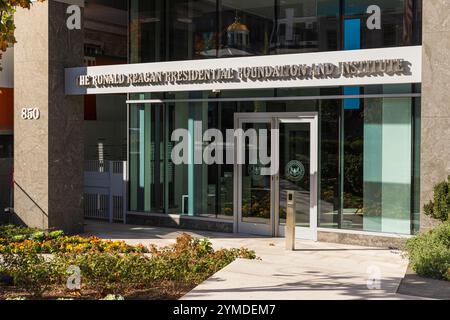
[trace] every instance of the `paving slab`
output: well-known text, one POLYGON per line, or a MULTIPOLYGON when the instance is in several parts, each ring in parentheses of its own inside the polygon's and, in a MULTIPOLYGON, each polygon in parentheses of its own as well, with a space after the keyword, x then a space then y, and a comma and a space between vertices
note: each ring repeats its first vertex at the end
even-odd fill
POLYGON ((209 237, 215 249, 244 247, 254 250, 259 259, 255 260, 238 259, 214 275, 183 297, 183 299, 210 299, 214 300, 255 299, 291 299, 295 300, 310 299, 326 300, 331 299, 418 299, 418 297, 396 294, 399 286, 406 273, 408 261, 400 251, 378 248, 298 240, 295 251, 285 251, 284 246, 284 239, 209 232, 189 231, 166 228, 88 222, 85 235, 94 235, 107 239, 119 239, 131 244, 141 243, 145 245, 153 244, 162 246, 174 243, 177 236, 187 232, 196 237, 209 237))

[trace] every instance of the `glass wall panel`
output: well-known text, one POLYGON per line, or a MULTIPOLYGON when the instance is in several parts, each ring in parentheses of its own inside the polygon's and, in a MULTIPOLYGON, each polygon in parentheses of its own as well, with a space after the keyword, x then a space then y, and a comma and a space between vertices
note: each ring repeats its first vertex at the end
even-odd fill
POLYGON ((320 180, 319 183, 319 226, 329 228, 339 228, 341 224, 340 217, 340 210, 341 206, 340 195, 340 138, 341 100, 325 100, 320 102, 320 110, 319 117, 320 121, 319 146, 320 144, 319 153, 320 180))
POLYGON ((370 48, 387 47, 420 44, 420 38, 421 22, 420 15, 415 14, 420 10, 420 1, 412 0, 346 0, 344 8, 345 21, 358 21, 361 29, 360 34, 361 48, 370 48), (370 6, 372 9, 375 5, 381 10, 376 11, 368 10, 370 6), (378 27, 377 20, 380 24, 378 27))
POLYGON ((150 62, 165 61, 165 48, 164 43, 166 40, 164 37, 164 28, 165 20, 164 15, 165 5, 165 1, 161 0, 146 1, 142 0, 130 0, 130 15, 129 30, 130 34, 129 38, 130 44, 129 63, 150 62))
POLYGON ((166 0, 130 0, 130 63, 178 60, 293 53, 373 48, 421 44, 421 0, 282 0, 166 0), (372 11, 375 5, 380 11, 372 11))
MULTIPOLYGON (((170 169, 168 176, 168 213, 172 213, 185 214, 190 216, 201 215, 210 216, 215 216, 217 209, 218 192, 217 187, 217 178, 214 172, 215 170, 203 162, 202 144, 203 131, 208 129, 208 102, 178 102, 167 104, 168 114, 168 139, 171 151, 179 143, 183 143, 185 147, 182 152, 182 156, 186 156, 187 161, 183 164, 178 164, 174 163, 172 158, 168 152, 167 164, 170 169), (170 141, 173 133, 178 129, 183 129, 188 134, 183 137, 183 141, 170 141)), ((179 99, 185 93, 176 94, 179 99)), ((186 93, 192 97, 192 94, 186 93)))
MULTIPOLYGON (((342 207, 341 228, 368 231, 407 234, 411 233, 412 161, 413 144, 412 135, 413 120, 412 116, 413 106, 411 98, 381 98, 379 99, 366 99, 361 101, 359 109, 344 110, 341 155, 341 169, 342 207)), ((386 88, 385 93, 391 92, 386 88)))
POLYGON ((143 104, 141 105, 131 105, 130 110, 130 208, 133 211, 160 212, 164 212, 164 149, 165 151, 164 137, 163 114, 162 105, 156 105, 143 104))
POLYGON ((219 53, 220 58, 221 57, 259 55, 264 55, 273 53, 271 50, 276 40, 276 36, 274 27, 275 19, 274 0, 249 0, 245 1, 239 0, 221 0, 220 17, 221 21, 220 32, 221 45, 219 53))
POLYGON ((367 231, 408 234, 411 232, 411 219, 412 209, 411 205, 412 187, 412 154, 413 148, 412 143, 412 98, 385 98, 378 99, 371 104, 367 104, 365 122, 365 141, 370 142, 365 144, 364 149, 364 214, 363 229, 367 231))
MULTIPOLYGON (((244 142, 244 153, 246 162, 242 167, 242 216, 241 221, 244 222, 259 224, 270 224, 271 212, 271 176, 267 175, 261 175, 261 169, 269 166, 259 162, 259 156, 255 156, 251 161, 251 154, 256 155, 260 154, 260 149, 261 143, 258 135, 256 139, 246 138, 244 142)), ((244 123, 242 127, 243 131, 253 130, 260 133, 260 130, 266 130, 267 134, 267 148, 266 153, 269 149, 272 142, 270 133, 271 127, 270 121, 263 123, 244 123)))
MULTIPOLYGON (((387 97, 360 99, 354 108, 346 108, 345 99, 303 100, 283 100, 257 99, 274 95, 287 97, 295 94, 295 89, 280 90, 230 91, 220 93, 219 97, 254 96, 254 101, 210 101, 211 92, 185 92, 165 94, 163 98, 179 101, 160 104, 134 105, 130 107, 130 207, 132 211, 157 212, 232 219, 233 215, 233 165, 216 163, 209 165, 202 159, 195 163, 195 153, 216 140, 215 136, 208 141, 196 142, 207 129, 218 129, 222 134, 223 140, 217 143, 225 144, 226 130, 234 128, 234 113, 239 112, 306 112, 317 111, 319 115, 319 227, 390 233, 409 234, 418 228, 418 210, 420 139, 420 98, 405 97, 399 98, 387 97), (172 135, 176 129, 186 129, 185 152, 191 163, 176 165, 170 155, 179 141, 172 141, 172 135)), ((361 87, 361 93, 397 94, 413 92, 414 87, 409 85, 361 87)), ((310 95, 334 95, 343 88, 311 89, 310 95)), ((261 182, 252 182, 253 189, 261 182)), ((300 89, 298 95, 305 92, 300 89)))
POLYGON ((167 34, 169 40, 168 47, 168 60, 185 60, 206 58, 210 57, 214 58, 217 57, 217 22, 216 1, 212 0, 166 0, 166 9, 168 12, 167 23, 168 27, 167 34))
POLYGON ((338 49, 339 22, 339 0, 310 0, 302 1, 288 0, 286 1, 279 1, 276 8, 277 11, 276 28, 277 35, 276 52, 281 54, 322 51, 333 51, 338 49))

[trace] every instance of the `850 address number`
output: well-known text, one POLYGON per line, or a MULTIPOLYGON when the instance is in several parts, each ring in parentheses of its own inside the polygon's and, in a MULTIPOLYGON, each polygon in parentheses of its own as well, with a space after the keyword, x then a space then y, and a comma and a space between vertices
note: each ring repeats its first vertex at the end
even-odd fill
POLYGON ((23 108, 21 111, 21 116, 22 120, 38 120, 40 117, 40 110, 37 108, 23 108))

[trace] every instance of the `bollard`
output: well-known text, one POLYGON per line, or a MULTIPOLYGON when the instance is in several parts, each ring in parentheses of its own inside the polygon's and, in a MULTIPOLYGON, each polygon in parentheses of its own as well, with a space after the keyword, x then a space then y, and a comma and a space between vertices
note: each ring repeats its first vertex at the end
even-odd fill
POLYGON ((295 191, 287 191, 287 195, 286 216, 286 228, 285 232, 286 246, 286 250, 290 250, 291 251, 295 250, 295 233, 296 223, 295 200, 295 191))

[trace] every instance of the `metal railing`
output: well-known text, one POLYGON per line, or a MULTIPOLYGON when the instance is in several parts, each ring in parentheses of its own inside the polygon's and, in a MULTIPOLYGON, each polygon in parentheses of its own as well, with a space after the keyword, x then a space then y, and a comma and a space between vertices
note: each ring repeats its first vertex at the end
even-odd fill
POLYGON ((84 187, 84 218, 108 220, 109 222, 120 221, 125 222, 126 216, 126 162, 120 161, 112 161, 90 160, 85 162, 84 187))

